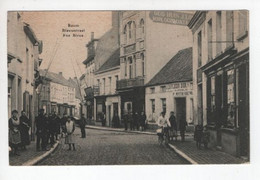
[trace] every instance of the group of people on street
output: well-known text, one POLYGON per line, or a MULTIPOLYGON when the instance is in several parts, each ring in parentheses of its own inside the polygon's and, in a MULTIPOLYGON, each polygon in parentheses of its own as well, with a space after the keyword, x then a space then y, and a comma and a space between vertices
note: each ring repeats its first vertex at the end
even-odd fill
MULTIPOLYGON (((158 127, 163 129, 163 133, 165 133, 167 138, 169 138, 169 140, 173 140, 174 136, 176 141, 177 141, 177 123, 176 118, 173 111, 171 113, 170 111, 170 116, 168 120, 165 116, 166 113, 164 112, 161 113, 158 119, 158 127)), ((185 141, 185 134, 187 123, 187 122, 181 115, 179 123, 179 129, 182 142, 183 141, 185 141)))
POLYGON ((125 112, 123 118, 125 130, 129 130, 127 129, 130 128, 130 130, 139 130, 144 131, 146 128, 146 116, 144 112, 143 111, 140 113, 136 112, 133 114, 130 110, 129 112, 125 112))
POLYGON ((18 118, 18 112, 17 110, 13 110, 12 112, 12 116, 9 120, 8 125, 9 123, 9 145, 11 149, 11 153, 14 155, 20 155, 17 149, 26 150, 26 146, 30 144, 29 129, 30 131, 30 121, 28 117, 26 115, 25 111, 22 111, 21 114, 20 118, 18 118))

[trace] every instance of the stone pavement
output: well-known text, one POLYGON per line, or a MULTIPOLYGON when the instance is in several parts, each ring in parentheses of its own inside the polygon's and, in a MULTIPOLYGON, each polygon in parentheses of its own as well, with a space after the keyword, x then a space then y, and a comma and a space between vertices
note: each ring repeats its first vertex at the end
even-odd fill
MULTIPOLYGON (((235 164, 250 163, 245 160, 231 155, 224 152, 219 151, 211 149, 204 149, 202 144, 201 149, 197 149, 195 141, 193 139, 193 134, 191 133, 186 133, 185 138, 186 136, 186 140, 185 142, 181 142, 180 140, 180 136, 178 136, 178 140, 177 142, 173 142, 169 145, 175 152, 188 161, 192 164, 235 164)), ((87 126, 88 128, 92 128, 105 130, 116 131, 125 131, 124 129, 120 128, 121 129, 104 127, 92 126, 87 126)), ((140 131, 127 131, 129 132, 136 133, 140 133, 151 134, 156 135, 156 133, 148 130, 144 132, 140 131)))
POLYGON ((188 137, 190 138, 186 138, 185 142, 177 141, 176 143, 175 141, 171 142, 170 147, 174 149, 177 153, 188 161, 192 164, 240 164, 247 163, 245 160, 231 155, 224 152, 219 151, 211 149, 204 149, 203 145, 202 144, 201 149, 197 149, 196 144, 192 137, 188 137))
POLYGON ((27 166, 33 165, 35 164, 47 157, 48 155, 54 151, 58 144, 58 141, 54 146, 54 148, 50 148, 50 150, 48 151, 36 151, 36 141, 31 141, 30 145, 26 146, 27 150, 19 150, 20 156, 10 155, 9 158, 9 165, 14 166, 22 166, 20 165, 27 166))

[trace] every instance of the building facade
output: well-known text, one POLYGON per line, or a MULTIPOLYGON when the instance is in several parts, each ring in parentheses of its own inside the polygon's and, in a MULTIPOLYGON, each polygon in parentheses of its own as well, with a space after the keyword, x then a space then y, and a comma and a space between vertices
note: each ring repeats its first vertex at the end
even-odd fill
POLYGON ((19 116, 22 110, 24 110, 29 118, 31 122, 31 128, 30 132, 33 138, 35 126, 35 115, 37 115, 37 110, 36 85, 36 78, 38 73, 38 69, 42 60, 39 56, 42 51, 42 42, 39 40, 37 38, 29 24, 24 23, 21 14, 17 12, 8 12, 8 21, 7 25, 8 35, 8 41, 7 45, 8 51, 7 57, 8 61, 8 117, 12 116, 11 115, 11 111, 15 109, 19 112, 19 116))
POLYGON ((169 118, 170 112, 174 111, 176 118, 177 126, 181 123, 179 122, 185 120, 189 125, 193 126, 193 119, 194 121, 193 112, 194 107, 193 102, 193 93, 192 70, 192 48, 185 48, 187 49, 180 50, 146 85, 145 94, 145 104, 146 110, 145 110, 148 122, 149 125, 157 127, 157 120, 161 112, 166 112, 166 118, 169 118))
MULTIPOLYGON (((186 25, 187 23, 184 19, 183 23, 185 24, 171 23, 174 19, 172 16, 174 12, 160 11, 122 11, 120 18, 120 79, 117 84, 117 91, 119 92, 121 99, 121 113, 126 112, 138 112, 145 111, 145 86, 161 69, 172 57, 172 55, 177 53, 181 49, 191 46, 192 42, 192 35, 186 25), (168 22, 163 20, 168 18, 162 16, 169 16, 168 22)), ((193 14, 186 12, 180 13, 190 20, 193 14)))
POLYGON ((194 88, 195 120, 196 124, 202 124, 208 126, 210 133, 210 146, 215 147, 234 155, 241 156, 249 156, 249 60, 248 11, 239 10, 235 11, 197 11, 188 25, 193 34, 193 74, 194 88))
POLYGON ((116 84, 119 79, 120 73, 120 58, 119 47, 107 60, 95 73, 95 76, 96 86, 99 90, 94 93, 95 98, 96 120, 97 124, 99 121, 101 124, 101 119, 105 114, 106 120, 106 126, 112 126, 112 120, 113 116, 117 113, 120 119, 120 114, 119 112, 121 111, 120 106, 121 100, 120 102, 120 97, 116 91, 116 84))
POLYGON ((39 85, 37 89, 39 100, 38 108, 40 109, 44 109, 47 114, 52 114, 50 113, 55 112, 61 117, 62 117, 64 113, 70 116, 75 116, 75 108, 79 106, 77 99, 80 98, 76 96, 76 89, 74 84, 73 84, 68 80, 63 77, 62 72, 59 72, 58 74, 51 72, 45 72, 48 70, 40 70, 41 80, 42 78, 42 84, 39 85))

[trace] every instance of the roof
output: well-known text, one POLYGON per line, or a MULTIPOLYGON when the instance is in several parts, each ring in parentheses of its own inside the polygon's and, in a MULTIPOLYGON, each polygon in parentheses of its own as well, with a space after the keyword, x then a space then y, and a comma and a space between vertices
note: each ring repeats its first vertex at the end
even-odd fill
POLYGON ((78 99, 82 99, 81 94, 79 87, 77 80, 78 82, 78 80, 74 78, 74 79, 71 78, 68 80, 72 87, 73 86, 75 89, 75 97, 78 99))
POLYGON ((105 34, 100 37, 98 42, 97 45, 95 53, 95 70, 98 70, 107 60, 119 47, 119 35, 118 28, 112 28, 105 33, 105 34))
POLYGON ((118 49, 114 51, 114 52, 107 60, 96 72, 96 73, 100 73, 104 71, 108 70, 115 67, 120 66, 120 48, 118 48, 118 49))
POLYGON ((44 76, 49 79, 53 82, 67 86, 73 87, 72 86, 66 78, 65 78, 60 74, 58 74, 48 71, 46 75, 46 71, 48 70, 44 69, 45 70, 40 69, 40 76, 44 77, 44 76))
POLYGON ((145 85, 150 86, 163 84, 166 84, 176 82, 180 82, 191 81, 192 79, 192 49, 190 46, 189 48, 183 49, 178 52, 159 72, 145 85))

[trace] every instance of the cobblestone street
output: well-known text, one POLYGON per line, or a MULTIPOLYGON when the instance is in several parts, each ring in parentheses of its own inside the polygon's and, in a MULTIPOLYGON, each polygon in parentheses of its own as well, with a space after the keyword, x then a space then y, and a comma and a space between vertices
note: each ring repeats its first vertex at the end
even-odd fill
POLYGON ((98 130, 86 129, 87 135, 86 139, 80 138, 80 130, 77 128, 75 132, 76 146, 76 151, 67 151, 68 147, 64 143, 64 139, 61 140, 61 143, 55 152, 49 157, 38 165, 122 165, 145 164, 186 164, 189 163, 177 155, 174 151, 167 147, 163 146, 159 146, 157 140, 157 136, 151 135, 147 135, 131 133, 119 132, 104 131, 98 130))

